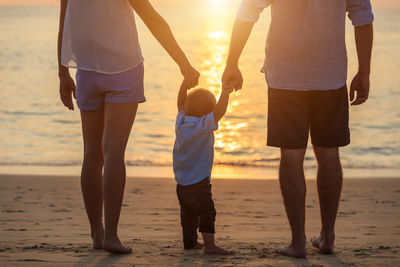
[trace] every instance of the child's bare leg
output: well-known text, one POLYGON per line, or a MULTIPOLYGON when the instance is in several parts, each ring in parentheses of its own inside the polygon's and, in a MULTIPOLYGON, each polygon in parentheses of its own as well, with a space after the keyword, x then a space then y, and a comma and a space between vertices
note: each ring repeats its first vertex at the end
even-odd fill
POLYGON ((137 110, 138 104, 132 103, 123 103, 113 104, 105 103, 105 124, 103 142, 103 148, 105 164, 104 165, 104 200, 105 226, 104 249, 114 253, 131 253, 132 248, 123 246, 119 239, 117 232, 117 228, 119 220, 125 184, 126 175, 124 159, 125 149, 137 110))
POLYGON ((102 154, 102 140, 104 120, 104 113, 101 109, 100 111, 82 111, 81 113, 84 148, 84 156, 81 174, 81 188, 87 214, 89 219, 93 244, 93 249, 103 249, 104 231, 102 220, 103 201, 102 184, 103 152, 102 154))
POLYGON ((227 255, 230 254, 229 251, 226 250, 220 247, 216 246, 214 238, 214 233, 202 233, 202 235, 204 242, 204 247, 205 245, 204 252, 206 254, 223 255, 227 255))

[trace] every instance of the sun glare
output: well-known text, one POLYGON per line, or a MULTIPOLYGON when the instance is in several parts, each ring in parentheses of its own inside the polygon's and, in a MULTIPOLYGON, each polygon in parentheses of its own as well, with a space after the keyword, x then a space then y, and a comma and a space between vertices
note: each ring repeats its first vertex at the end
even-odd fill
POLYGON ((210 1, 214 4, 221 4, 225 2, 225 0, 212 0, 210 1))

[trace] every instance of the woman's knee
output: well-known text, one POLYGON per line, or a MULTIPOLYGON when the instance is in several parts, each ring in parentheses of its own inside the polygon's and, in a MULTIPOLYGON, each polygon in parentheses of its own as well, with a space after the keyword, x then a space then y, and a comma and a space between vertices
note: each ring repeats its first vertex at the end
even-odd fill
POLYGON ((104 160, 103 155, 102 147, 100 146, 85 146, 84 151, 84 163, 88 164, 103 165, 104 160))
POLYGON ((124 161, 125 150, 125 146, 122 145, 117 142, 110 141, 104 140, 103 143, 102 147, 104 160, 105 162, 109 162, 110 160, 115 161, 124 161))

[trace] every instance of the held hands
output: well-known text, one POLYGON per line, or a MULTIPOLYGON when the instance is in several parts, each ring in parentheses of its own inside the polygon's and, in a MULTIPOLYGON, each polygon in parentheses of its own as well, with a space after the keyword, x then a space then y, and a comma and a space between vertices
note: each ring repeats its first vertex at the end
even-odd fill
POLYGON ((222 76, 222 87, 223 89, 227 88, 236 90, 240 90, 242 87, 243 82, 243 78, 241 73, 237 65, 227 65, 222 76))
POLYGON ((222 84, 222 93, 226 93, 229 94, 233 92, 235 88, 235 83, 233 82, 229 82, 225 84, 222 84))
POLYGON ((189 64, 180 68, 181 72, 184 77, 184 81, 182 83, 181 87, 183 86, 188 87, 184 89, 189 89, 194 87, 198 85, 198 81, 200 76, 200 73, 194 68, 189 64))
POLYGON ((60 89, 59 87, 60 98, 63 104, 70 110, 74 110, 73 100, 72 99, 72 95, 76 100, 76 94, 75 96, 76 88, 74 81, 69 74, 67 75, 60 76, 60 89))
POLYGON ((359 105, 364 103, 368 99, 370 86, 369 75, 369 73, 364 73, 358 72, 354 78, 353 79, 350 88, 350 97, 351 105, 359 105), (357 92, 356 99, 355 96, 355 92, 357 92))

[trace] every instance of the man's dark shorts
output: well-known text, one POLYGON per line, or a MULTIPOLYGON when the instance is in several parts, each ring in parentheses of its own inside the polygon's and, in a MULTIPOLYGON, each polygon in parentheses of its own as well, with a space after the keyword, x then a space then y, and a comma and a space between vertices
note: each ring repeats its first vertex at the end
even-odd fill
POLYGON ((312 145, 326 147, 339 147, 348 145, 350 142, 349 117, 349 107, 348 100, 347 87, 346 85, 338 89, 330 90, 320 90, 300 91, 268 88, 268 130, 267 145, 277 147, 291 149, 299 149, 306 148, 308 143, 308 137, 310 132, 312 145))

